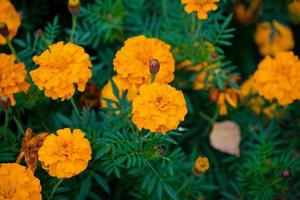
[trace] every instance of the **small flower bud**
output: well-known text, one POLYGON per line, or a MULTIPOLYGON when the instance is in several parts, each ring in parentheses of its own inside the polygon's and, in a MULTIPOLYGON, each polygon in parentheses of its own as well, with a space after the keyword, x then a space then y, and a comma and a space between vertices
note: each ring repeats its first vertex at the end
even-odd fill
POLYGON ((220 92, 219 89, 214 89, 214 90, 210 92, 209 97, 209 98, 211 102, 217 102, 219 95, 220 92))
POLYGON ((214 52, 210 55, 213 60, 217 59, 218 55, 217 52, 214 52))
POLYGON ((9 33, 8 27, 7 27, 6 23, 0 22, 0 34, 4 37, 8 37, 9 33))
POLYGON ((157 74, 159 72, 160 68, 160 64, 158 60, 156 59, 152 59, 149 64, 150 72, 152 74, 157 74))
POLYGON ((4 97, 0 97, 0 108, 1 106, 4 111, 8 109, 10 107, 11 103, 10 98, 9 98, 5 96, 4 97))
POLYGON ((34 32, 35 36, 40 37, 38 36, 42 36, 43 32, 43 30, 42 29, 38 29, 34 32))
POLYGON ((78 14, 80 11, 80 0, 68 0, 68 8, 70 13, 73 14, 78 14))
POLYGON ((291 175, 290 174, 289 170, 283 170, 281 174, 281 175, 283 178, 287 178, 291 175))

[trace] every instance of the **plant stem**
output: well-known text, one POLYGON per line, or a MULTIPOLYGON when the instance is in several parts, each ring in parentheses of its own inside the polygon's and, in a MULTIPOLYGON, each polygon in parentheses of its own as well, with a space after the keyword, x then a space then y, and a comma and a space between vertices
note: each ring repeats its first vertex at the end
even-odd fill
POLYGON ((75 103, 73 98, 70 99, 70 100, 73 107, 76 113, 79 117, 81 117, 80 113, 75 103))
POLYGON ((167 0, 163 0, 161 1, 162 5, 163 16, 166 20, 167 16, 167 0))
POLYGON ((219 110, 217 105, 216 108, 214 115, 211 119, 210 121, 209 119, 210 123, 205 130, 204 134, 202 134, 206 137, 208 135, 211 128, 212 126, 213 128, 214 124, 216 121, 218 117, 218 114, 219 110))
POLYGON ((185 188, 192 178, 193 178, 192 175, 190 176, 189 177, 182 185, 178 191, 177 194, 178 195, 182 192, 183 188, 184 190, 185 188))
POLYGON ((10 37, 6 37, 7 44, 11 52, 16 58, 17 62, 21 62, 21 61, 18 56, 12 44, 10 39, 8 38, 10 37))
POLYGON ((53 198, 56 191, 60 185, 63 181, 65 179, 59 179, 58 181, 53 188, 48 198, 48 200, 51 200, 53 198))
POLYGON ((21 124, 18 119, 14 116, 13 115, 13 119, 16 124, 18 129, 21 133, 22 135, 24 133, 24 129, 23 129, 21 124))
POLYGON ((76 29, 77 23, 77 15, 76 14, 72 14, 72 27, 69 41, 72 42, 73 41, 73 37, 76 29))
POLYGON ((8 110, 4 110, 5 116, 5 120, 4 127, 7 128, 8 127, 9 117, 9 111, 8 110))

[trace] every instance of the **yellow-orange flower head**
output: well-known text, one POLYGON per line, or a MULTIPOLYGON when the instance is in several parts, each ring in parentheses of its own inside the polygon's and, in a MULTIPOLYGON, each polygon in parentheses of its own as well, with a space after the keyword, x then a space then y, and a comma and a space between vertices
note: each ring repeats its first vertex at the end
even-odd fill
POLYGON ((25 168, 25 167, 15 163, 5 163, 1 164, 0 165, 0 199, 3 200, 42 200, 41 189, 40 181, 36 178, 30 170, 25 168))
POLYGON ((136 36, 126 40, 124 46, 117 52, 113 62, 115 70, 120 77, 126 80, 131 84, 133 84, 138 87, 143 84, 151 82, 151 75, 149 67, 150 62, 154 59, 158 61, 160 65, 160 69, 156 76, 155 81, 161 83, 169 83, 174 79, 175 63, 172 53, 170 51, 171 46, 158 39, 154 38, 147 38, 144 36, 136 36))
POLYGON ((299 86, 300 78, 300 61, 297 55, 296 57, 293 52, 280 52, 276 54, 274 58, 268 56, 260 62, 257 70, 254 75, 255 89, 259 94, 270 100, 276 99, 280 105, 284 106, 289 104, 296 100, 300 99, 300 84, 299 86))
POLYGON ((37 85, 40 90, 44 90, 45 96, 55 99, 61 98, 62 100, 69 99, 74 95, 75 91, 75 83, 79 91, 84 91, 87 82, 92 75, 91 69, 90 69, 92 65, 90 61, 89 56, 82 47, 71 43, 64 44, 62 41, 57 43, 49 46, 49 49, 45 51, 39 56, 34 56, 33 59, 35 63, 40 66, 38 68, 30 72, 33 82, 37 85))
MULTIPOLYGON (((138 90, 134 85, 130 85, 127 81, 121 78, 120 76, 116 75, 112 78, 112 79, 118 89, 120 97, 123 95, 123 92, 127 91, 127 100, 132 101, 133 98, 137 95, 138 91, 138 90)), ((108 107, 107 100, 107 99, 118 102, 118 100, 113 91, 112 82, 110 81, 102 88, 100 96, 101 107, 106 108, 104 107, 108 107)), ((111 104, 114 106, 115 106, 115 104, 111 104)))
POLYGON ((194 171, 195 169, 198 173, 202 173, 206 172, 209 168, 209 161, 207 157, 201 157, 201 156, 197 158, 194 164, 194 171))
POLYGON ((181 3, 186 6, 184 8, 187 13, 197 12, 197 15, 200 20, 204 20, 208 18, 208 12, 217 10, 218 8, 218 7, 215 3, 219 2, 221 0, 181 0, 181 3))
POLYGON ((139 95, 134 98, 132 105, 133 106, 132 111, 133 114, 132 121, 138 128, 140 130, 143 128, 151 131, 155 133, 160 133, 164 134, 168 131, 176 129, 179 123, 184 120, 184 118, 187 113, 187 109, 185 100, 182 92, 177 90, 168 84, 153 83, 148 85, 142 85, 139 90, 139 95))
POLYGON ((292 50, 294 47, 294 39, 292 30, 289 27, 285 26, 274 20, 272 23, 267 22, 259 23, 257 26, 255 34, 255 41, 259 48, 260 54, 263 55, 273 55, 278 52, 281 51, 285 51, 292 50))
POLYGON ((291 18, 293 22, 298 23, 300 22, 300 0, 293 0, 288 6, 289 13, 291 18))
POLYGON ((44 169, 48 171, 49 175, 54 177, 61 178, 69 178, 74 176, 80 173, 86 169, 92 153, 90 144, 88 140, 84 138, 84 134, 80 129, 75 129, 72 131, 68 128, 57 130, 57 134, 50 134, 44 141, 42 146, 38 152, 38 158, 41 162, 44 169))
POLYGON ((10 99, 11 105, 15 105, 16 101, 15 103, 14 94, 15 94, 19 92, 25 92, 29 89, 29 84, 25 81, 27 73, 25 69, 25 65, 22 63, 15 63, 16 59, 14 55, 9 55, 2 53, 0 53, 0 97, 7 97, 10 99))
MULTIPOLYGON (((9 33, 8 37, 10 38, 8 39, 13 39, 17 33, 19 27, 21 23, 21 19, 13 4, 8 0, 0 0, 0 21, 1 23, 5 23, 7 25, 9 33)), ((6 44, 6 40, 1 34, 0 36, 0 45, 4 45, 6 44)))

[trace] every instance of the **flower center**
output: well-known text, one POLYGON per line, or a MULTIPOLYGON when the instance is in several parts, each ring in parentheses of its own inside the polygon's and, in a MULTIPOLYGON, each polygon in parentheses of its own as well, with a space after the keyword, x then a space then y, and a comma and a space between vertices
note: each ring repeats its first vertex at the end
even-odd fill
POLYGON ((68 141, 67 141, 61 144, 61 154, 66 157, 68 157, 71 153, 72 149, 70 143, 69 145, 68 141))
POLYGON ((158 96, 155 101, 154 104, 157 109, 161 111, 163 111, 167 110, 169 104, 163 97, 159 96, 158 96))
POLYGON ((16 187, 15 189, 14 184, 10 183, 11 182, 6 180, 1 179, 0 182, 0 199, 8 200, 13 198, 15 194, 16 190, 16 187))

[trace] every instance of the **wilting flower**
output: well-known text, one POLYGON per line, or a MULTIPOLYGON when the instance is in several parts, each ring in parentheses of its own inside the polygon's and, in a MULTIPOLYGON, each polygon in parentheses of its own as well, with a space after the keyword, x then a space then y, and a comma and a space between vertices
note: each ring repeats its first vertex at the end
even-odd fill
POLYGON ((137 95, 138 91, 138 90, 135 86, 130 84, 125 80, 120 77, 120 76, 117 75, 111 78, 113 79, 107 83, 103 88, 101 91, 100 98, 101 106, 105 108, 106 107, 108 107, 108 101, 106 100, 112 100, 111 105, 115 107, 116 107, 115 103, 113 103, 118 101, 118 100, 113 91, 112 81, 114 82, 116 87, 118 88, 119 96, 121 97, 125 91, 126 92, 127 92, 126 96, 127 100, 132 101, 133 98, 137 95))
POLYGON ((41 147, 43 142, 48 135, 48 133, 42 133, 35 135, 33 131, 29 128, 25 130, 26 131, 22 141, 21 151, 18 157, 16 162, 19 163, 20 163, 23 158, 24 157, 25 157, 25 161, 28 168, 30 170, 34 173, 37 166, 38 156, 38 151, 40 147, 41 147))
POLYGON ((260 54, 263 55, 273 55, 278 52, 281 51, 285 51, 292 50, 294 47, 294 39, 292 30, 288 27, 281 24, 275 20, 271 23, 267 22, 259 23, 257 26, 255 34, 255 41, 259 48, 260 54))
POLYGON ((50 134, 44 141, 42 146, 38 152, 38 158, 41 162, 44 169, 48 171, 49 175, 59 178, 69 178, 74 176, 80 173, 86 169, 91 158, 91 148, 90 144, 88 140, 84 138, 84 134, 80 129, 75 129, 72 131, 68 128, 57 130, 57 134, 50 134))
POLYGON ((26 72, 24 63, 15 63, 16 59, 14 55, 9 55, 2 53, 0 53, 0 97, 3 98, 8 97, 10 100, 11 105, 15 105, 16 103, 15 99, 14 98, 14 94, 21 92, 26 92, 28 89, 30 85, 26 82, 26 76, 27 72, 26 72))
POLYGON ((194 175, 195 176, 197 177, 206 172, 209 168, 209 161, 207 157, 205 157, 199 156, 196 160, 193 167, 192 171, 194 175))
POLYGON ((130 84, 134 84, 138 88, 143 84, 151 82, 151 75, 149 67, 150 63, 155 59, 159 63, 160 67, 159 71, 156 75, 155 82, 164 83, 169 83, 174 79, 175 63, 172 53, 170 51, 171 46, 158 39, 154 38, 147 38, 144 36, 136 36, 126 40, 124 46, 117 52, 113 62, 115 70, 120 77, 125 80, 130 84))
POLYGON ((245 4, 238 1, 237 2, 235 5, 234 9, 235 13, 235 19, 241 23, 246 24, 248 24, 254 21, 257 17, 255 15, 257 11, 260 7, 261 3, 261 0, 251 0, 250 6, 248 7, 247 8, 245 4))
POLYGON ((293 0, 293 2, 292 0, 288 6, 288 10, 291 18, 293 22, 298 23, 300 22, 300 0, 293 0))
POLYGON ((218 55, 216 51, 214 45, 209 42, 206 41, 204 44, 206 45, 201 45, 198 43, 195 44, 195 48, 199 49, 201 55, 198 55, 205 58, 205 60, 197 64, 193 64, 190 60, 185 60, 179 63, 176 67, 177 70, 182 70, 190 72, 198 73, 197 77, 194 79, 193 84, 193 88, 196 90, 208 89, 211 85, 210 82, 212 78, 212 77, 208 71, 210 70, 212 71, 218 67, 219 63, 215 61, 218 55), (207 78, 207 83, 205 83, 205 82, 207 78))
POLYGON ((208 15, 208 12, 217 10, 218 6, 215 3, 219 2, 221 0, 181 0, 181 3, 186 6, 184 8, 187 13, 197 12, 197 14, 198 18, 202 20, 207 19, 208 15))
MULTIPOLYGON (((8 38, 10 39, 14 38, 17 33, 19 27, 21 23, 21 19, 13 4, 8 0, 0 0, 0 23, 2 23, 6 25, 8 29, 8 38)), ((0 45, 4 45, 6 44, 6 40, 0 33, 0 45)))
POLYGON ((284 106, 289 104, 296 100, 300 100, 300 84, 299 86, 300 78, 300 61, 297 55, 296 57, 293 52, 280 52, 276 54, 274 58, 268 56, 259 63, 258 68, 253 77, 255 84, 255 89, 259 94, 263 96, 270 101, 274 99, 278 100, 279 104, 284 106))
POLYGON ((226 88, 225 90, 221 90, 217 88, 210 92, 210 99, 212 102, 216 102, 219 108, 219 114, 222 115, 227 115, 228 113, 227 108, 227 104, 228 104, 234 108, 237 108, 238 104, 239 96, 240 91, 236 89, 232 88, 226 88))
POLYGON ((41 189, 40 180, 35 177, 31 171, 20 165, 15 163, 3 163, 1 164, 0 165, 0 199, 3 200, 42 200, 41 189))
POLYGON ((84 91, 86 84, 88 80, 92 75, 90 68, 92 65, 90 61, 89 56, 84 50, 83 48, 75 44, 71 43, 64 44, 62 41, 57 43, 49 46, 49 49, 45 51, 39 56, 34 56, 33 59, 35 63, 40 66, 38 68, 30 72, 33 82, 37 85, 40 90, 44 90, 45 96, 50 97, 53 99, 61 98, 62 100, 69 99, 74 95, 75 91, 75 83, 79 91, 84 91))
POLYGON ((95 109, 95 110, 99 108, 100 106, 99 98, 100 92, 100 90, 96 84, 88 82, 86 85, 86 88, 83 94, 80 98, 79 103, 80 107, 82 108, 86 107, 95 109))
POLYGON ((243 101, 242 103, 247 106, 250 107, 253 112, 258 115, 262 114, 268 119, 269 119, 274 116, 279 117, 284 113, 284 108, 279 110, 277 108, 278 103, 276 102, 270 102, 262 97, 263 96, 259 96, 255 90, 255 83, 252 75, 250 78, 243 82, 242 86, 241 84, 240 96, 243 101))
POLYGON ((132 105, 133 106, 132 111, 133 114, 132 121, 138 128, 140 131, 142 128, 147 129, 153 132, 165 134, 168 131, 176 129, 179 123, 184 120, 184 118, 187 113, 187 109, 185 100, 182 92, 177 90, 171 86, 166 84, 152 83, 153 84, 145 85, 140 86, 139 95, 134 98, 132 105))

